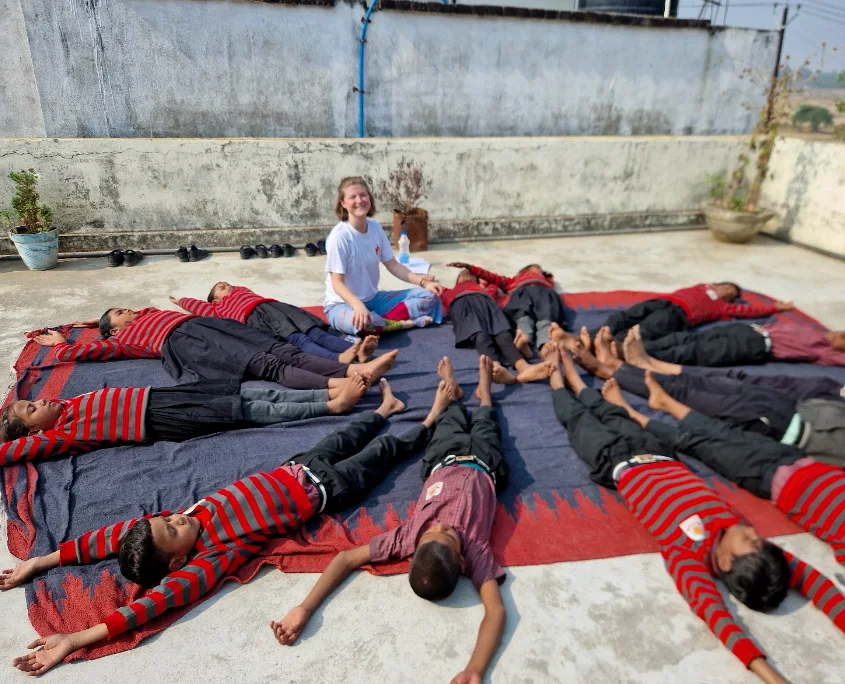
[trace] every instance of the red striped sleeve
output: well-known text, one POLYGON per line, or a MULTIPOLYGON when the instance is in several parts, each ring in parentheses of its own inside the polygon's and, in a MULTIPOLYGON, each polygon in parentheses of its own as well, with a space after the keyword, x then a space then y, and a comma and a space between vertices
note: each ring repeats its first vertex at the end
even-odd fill
POLYGON ((217 317, 218 315, 214 304, 187 297, 183 297, 178 300, 178 305, 187 311, 198 316, 209 317, 217 317))

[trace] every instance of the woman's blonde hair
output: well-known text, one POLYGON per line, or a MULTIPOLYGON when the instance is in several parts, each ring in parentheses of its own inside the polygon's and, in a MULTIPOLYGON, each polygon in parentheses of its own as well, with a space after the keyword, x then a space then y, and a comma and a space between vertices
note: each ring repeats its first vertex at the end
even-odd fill
POLYGON ((366 180, 360 176, 344 177, 339 184, 335 210, 336 215, 340 220, 344 221, 348 220, 349 216, 347 211, 342 205, 345 189, 354 185, 361 185, 366 189, 370 199, 370 208, 367 214, 368 218, 374 216, 376 212, 375 198, 366 180))

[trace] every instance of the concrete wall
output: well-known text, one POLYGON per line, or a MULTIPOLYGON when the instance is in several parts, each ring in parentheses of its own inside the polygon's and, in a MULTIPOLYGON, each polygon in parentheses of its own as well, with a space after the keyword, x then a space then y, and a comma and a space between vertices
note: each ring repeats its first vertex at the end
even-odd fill
MULTIPOLYGON (((421 205, 430 211, 433 239, 633 230, 700 224, 699 203, 707 193, 705 174, 725 169, 738 151, 737 137, 596 137, 357 140, 158 140, 152 139, 0 140, 0 180, 13 169, 35 167, 41 175, 41 198, 54 209, 56 225, 64 232, 62 251, 89 251, 124 246, 168 248, 193 241, 212 246, 233 246, 265 240, 298 243, 320 238, 337 221, 333 214, 336 187, 342 176, 363 174, 377 181, 403 156, 420 162, 433 187, 421 205)), ((379 203, 378 219, 389 225, 392 207, 379 203)), ((0 181, 0 202, 7 203, 13 185, 0 181)))
POLYGON ((779 212, 779 218, 770 229, 770 233, 787 240, 845 258, 845 143, 806 141, 796 137, 777 141, 770 167, 770 175, 763 187, 762 204, 779 212))
MULTIPOLYGON (((430 12, 376 10, 366 42, 366 135, 371 136, 453 136, 683 134, 739 133, 749 129, 755 117, 741 103, 762 103, 764 94, 739 75, 747 65, 768 73, 774 60, 776 33, 749 29, 691 28, 688 23, 607 15, 601 24, 581 13, 548 13, 548 19, 441 13, 435 4, 430 12)), ((46 137, 354 137, 358 135, 358 58, 362 5, 294 5, 218 0, 0 0, 4 13, 12 15, 10 43, 22 53, 10 79, 25 80, 28 50, 37 89, 46 137), (22 16, 28 41, 23 41, 22 16)), ((41 118, 22 104, 0 129, 0 136, 41 135, 41 118), (23 133, 14 119, 30 120, 33 132, 23 133)))
POLYGON ((46 133, 30 52, 24 17, 19 0, 0 0, 0 43, 3 47, 0 51, 0 135, 12 137, 44 137, 46 133))

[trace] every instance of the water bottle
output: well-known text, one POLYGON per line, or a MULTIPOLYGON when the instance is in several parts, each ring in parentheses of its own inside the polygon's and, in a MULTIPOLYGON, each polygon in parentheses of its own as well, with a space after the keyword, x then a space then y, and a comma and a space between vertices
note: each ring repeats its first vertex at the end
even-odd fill
POLYGON ((404 264, 408 264, 410 260, 410 241, 405 230, 403 230, 398 241, 399 254, 398 259, 399 263, 404 264))

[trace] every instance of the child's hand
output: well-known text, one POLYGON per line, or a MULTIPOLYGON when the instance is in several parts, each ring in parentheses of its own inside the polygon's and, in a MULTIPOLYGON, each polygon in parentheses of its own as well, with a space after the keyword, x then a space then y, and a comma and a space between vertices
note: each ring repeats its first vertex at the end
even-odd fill
POLYGON ((41 570, 39 563, 41 557, 33 557, 21 563, 14 568, 0 571, 0 591, 4 591, 18 586, 27 581, 41 570))
POLYGON ((793 302, 776 301, 774 305, 778 312, 788 311, 794 309, 794 305, 793 302))
POLYGON ((99 319, 90 319, 92 320, 80 321, 73 321, 70 325, 75 328, 97 328, 99 324, 99 319))
POLYGON ((481 684, 482 680, 481 676, 476 672, 469 670, 464 670, 453 678, 449 684, 481 684))
POLYGON ((46 346, 55 346, 61 344, 66 343, 65 337, 57 331, 51 330, 44 334, 36 336, 34 339, 39 345, 46 346))
POLYGON ((308 610, 301 605, 293 609, 279 622, 271 621, 270 625, 277 640, 283 645, 292 645, 299 636, 306 625, 311 615, 308 610))
POLYGON ((471 265, 467 263, 461 262, 452 262, 447 264, 447 267, 450 267, 463 269, 467 269, 471 268, 471 265))
POLYGON ((173 297, 174 296, 169 296, 168 298, 170 302, 178 306, 179 306, 179 300, 173 297))
POLYGON ((28 649, 40 648, 23 656, 13 659, 12 664, 15 668, 30 675, 36 676, 44 673, 60 662, 77 648, 69 634, 54 634, 49 636, 38 639, 27 646, 28 649))

